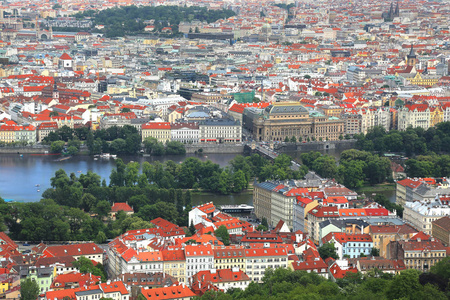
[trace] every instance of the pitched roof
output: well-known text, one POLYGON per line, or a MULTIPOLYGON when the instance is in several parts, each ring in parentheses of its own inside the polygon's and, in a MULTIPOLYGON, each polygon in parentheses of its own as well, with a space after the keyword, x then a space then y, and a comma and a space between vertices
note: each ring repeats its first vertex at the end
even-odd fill
POLYGON ((60 57, 61 60, 72 60, 72 59, 67 53, 63 53, 60 57))
POLYGON ((129 203, 114 203, 112 207, 111 208, 111 212, 117 212, 121 211, 128 212, 134 212, 134 210, 127 204, 129 203))
POLYGON ((144 297, 148 300, 157 299, 157 300, 176 299, 181 299, 188 298, 196 296, 188 287, 183 284, 180 285, 175 285, 167 287, 147 289, 141 288, 141 292, 144 297))
POLYGON ((450 218, 449 216, 445 216, 432 222, 433 226, 437 226, 443 229, 448 232, 449 230, 450 232, 450 218))
POLYGON ((103 254, 103 250, 99 246, 94 243, 85 243, 83 244, 64 245, 54 246, 50 246, 46 247, 43 253, 43 257, 51 257, 66 256, 70 255, 75 256, 82 256, 96 254, 103 254))

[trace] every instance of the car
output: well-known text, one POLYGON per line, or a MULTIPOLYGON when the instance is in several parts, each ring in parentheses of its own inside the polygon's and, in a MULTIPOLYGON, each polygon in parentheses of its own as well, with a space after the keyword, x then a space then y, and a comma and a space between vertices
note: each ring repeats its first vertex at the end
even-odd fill
POLYGON ((31 252, 31 250, 25 250, 21 252, 24 254, 32 253, 31 252))
POLYGON ((31 245, 27 242, 25 242, 24 241, 23 246, 29 246, 31 245))

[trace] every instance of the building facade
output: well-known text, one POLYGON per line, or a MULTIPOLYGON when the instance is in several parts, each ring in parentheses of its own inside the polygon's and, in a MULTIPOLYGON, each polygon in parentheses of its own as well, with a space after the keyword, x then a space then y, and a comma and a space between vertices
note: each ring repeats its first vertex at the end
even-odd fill
POLYGON ((338 140, 340 135, 344 135, 345 122, 335 117, 329 117, 316 112, 309 112, 304 106, 299 103, 277 103, 267 107, 264 111, 264 114, 253 120, 253 136, 256 141, 284 141, 286 137, 290 139, 294 136, 298 141, 305 140, 338 140))

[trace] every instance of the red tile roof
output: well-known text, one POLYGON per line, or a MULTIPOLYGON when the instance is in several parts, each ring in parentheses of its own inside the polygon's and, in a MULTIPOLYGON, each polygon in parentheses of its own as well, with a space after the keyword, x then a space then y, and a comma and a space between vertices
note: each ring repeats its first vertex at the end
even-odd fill
POLYGON ((150 122, 142 125, 142 130, 149 129, 153 129, 170 130, 171 128, 170 123, 168 122, 150 122))
POLYGON ((63 53, 60 58, 62 60, 72 60, 72 59, 67 53, 63 53))
POLYGON ((129 203, 114 203, 112 207, 111 208, 111 212, 117 212, 121 211, 128 212, 134 212, 134 210, 127 204, 129 203))
POLYGON ((141 291, 142 295, 148 300, 157 299, 157 300, 176 299, 181 299, 188 298, 196 296, 188 287, 183 284, 179 285, 176 285, 168 287, 159 288, 147 289, 142 288, 141 291))
POLYGON ((66 256, 70 255, 75 256, 81 256, 97 254, 103 254, 103 250, 99 246, 94 243, 86 243, 82 244, 65 245, 53 246, 48 246, 43 252, 43 257, 51 257, 66 256))

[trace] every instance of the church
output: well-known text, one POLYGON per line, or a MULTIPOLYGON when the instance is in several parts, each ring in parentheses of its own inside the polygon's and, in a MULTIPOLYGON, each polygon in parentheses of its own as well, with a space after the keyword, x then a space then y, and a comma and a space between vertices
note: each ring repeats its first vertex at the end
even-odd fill
POLYGON ((397 3, 395 9, 394 8, 393 3, 391 3, 390 8, 388 12, 384 12, 382 15, 383 19, 387 22, 392 21, 395 17, 399 17, 399 4, 398 0, 397 1, 397 3))

